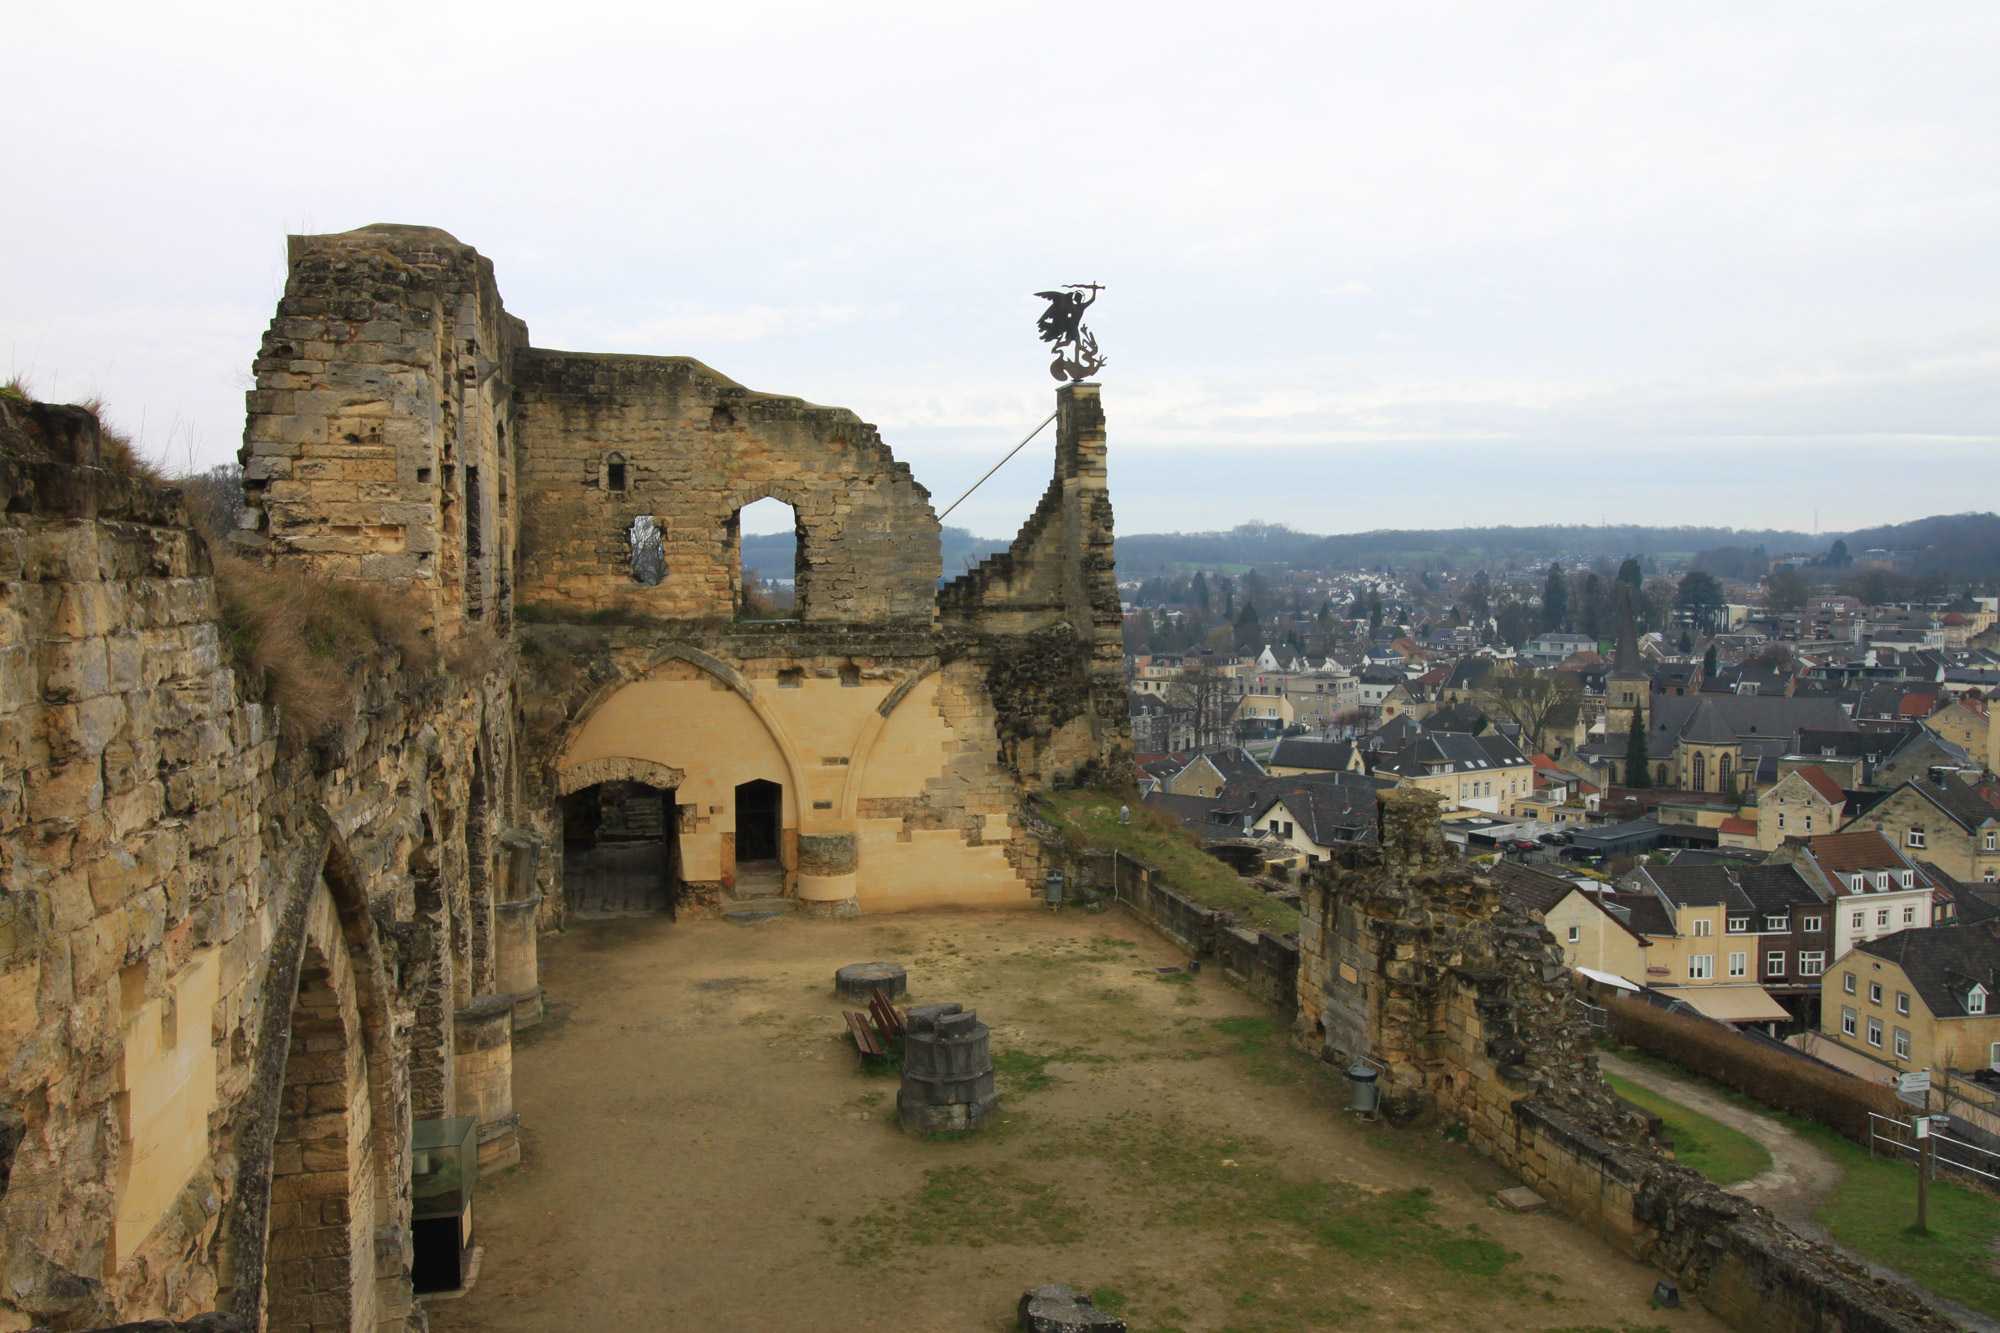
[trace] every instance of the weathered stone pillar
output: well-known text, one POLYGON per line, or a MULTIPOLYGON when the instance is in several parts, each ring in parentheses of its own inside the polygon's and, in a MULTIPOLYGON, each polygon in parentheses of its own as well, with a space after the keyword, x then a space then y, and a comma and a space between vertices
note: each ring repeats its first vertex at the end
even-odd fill
POLYGON ((858 841, 856 832, 823 830, 810 833, 802 832, 798 835, 797 896, 807 915, 842 918, 857 914, 858 841))
POLYGON ((512 1034, 515 997, 506 993, 479 997, 454 1015, 454 1071, 457 1088, 457 1114, 476 1118, 478 1157, 481 1173, 508 1167, 519 1163, 518 1116, 512 1105, 512 1034))
POLYGON ((543 1015, 542 991, 539 979, 538 952, 538 919, 542 898, 536 886, 537 865, 542 844, 538 836, 524 830, 513 830, 502 836, 502 866, 501 889, 503 900, 494 905, 494 930, 497 966, 496 993, 514 997, 514 1028, 518 1030, 538 1024, 543 1015))

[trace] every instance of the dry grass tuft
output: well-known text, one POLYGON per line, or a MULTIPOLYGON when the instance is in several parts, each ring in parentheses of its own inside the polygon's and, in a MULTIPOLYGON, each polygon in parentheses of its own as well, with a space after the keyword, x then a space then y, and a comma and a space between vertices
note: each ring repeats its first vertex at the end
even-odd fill
POLYGON ((281 734, 294 742, 320 739, 352 708, 364 664, 383 646, 399 650, 405 670, 427 670, 436 656, 422 629, 421 616, 409 598, 367 583, 329 579, 287 566, 266 567, 219 548, 214 555, 223 631, 243 670, 279 712, 281 734))

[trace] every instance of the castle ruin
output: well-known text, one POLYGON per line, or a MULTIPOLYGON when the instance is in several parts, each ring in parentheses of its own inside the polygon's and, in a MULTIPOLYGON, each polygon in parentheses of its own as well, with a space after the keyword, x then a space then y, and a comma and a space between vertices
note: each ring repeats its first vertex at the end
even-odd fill
POLYGON ((257 357, 242 456, 246 508, 220 555, 193 530, 179 494, 105 466, 97 421, 84 411, 0 399, 0 1194, 0 1327, 77 1329, 218 1311, 271 1331, 421 1327, 412 1284, 412 1125, 467 1116, 485 1169, 519 1158, 511 1091, 511 1033, 541 1017, 534 941, 606 881, 638 879, 659 911, 727 911, 749 896, 827 918, 941 905, 1025 907, 1044 867, 1022 809, 1036 793, 1129 770, 1103 414, 1094 384, 1061 388, 1054 478, 1011 548, 941 588, 940 529, 927 492, 854 413, 745 389, 693 359, 540 350, 503 306, 489 261, 434 228, 380 226, 291 240, 286 290, 257 357), (237 659, 243 633, 218 597, 215 561, 227 557, 300 572, 327 588, 361 582, 413 606, 435 664, 382 647, 356 666, 355 697, 316 735, 292 737, 237 659), (792 504, 798 520, 794 615, 746 620, 738 514, 764 496, 792 504))

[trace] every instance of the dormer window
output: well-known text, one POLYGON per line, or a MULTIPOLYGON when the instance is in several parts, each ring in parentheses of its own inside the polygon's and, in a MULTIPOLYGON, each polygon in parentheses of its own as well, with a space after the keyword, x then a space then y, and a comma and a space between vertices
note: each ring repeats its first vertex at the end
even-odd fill
POLYGON ((1975 985, 1966 995, 1966 1009, 1969 1014, 1982 1015, 1986 1013, 1987 993, 1983 986, 1975 985))
POLYGON ((1903 888, 1909 889, 1914 887, 1914 876, 1912 871, 1905 870, 1900 873, 1900 883, 1903 888))
POLYGON ((1749 928, 1749 917, 1732 916, 1728 918, 1727 930, 1733 933, 1747 932, 1749 928))
POLYGON ((1876 881, 1875 886, 1877 891, 1884 892, 1888 891, 1890 887, 1890 883, 1889 874, 1885 871, 1881 871, 1876 873, 1876 881))

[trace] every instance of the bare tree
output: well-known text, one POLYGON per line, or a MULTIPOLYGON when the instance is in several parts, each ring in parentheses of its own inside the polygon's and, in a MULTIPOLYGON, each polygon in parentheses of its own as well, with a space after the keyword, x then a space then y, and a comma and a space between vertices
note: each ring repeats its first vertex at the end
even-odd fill
POLYGON ((1197 749, 1220 743, 1224 739, 1234 703, 1229 679, 1213 667, 1199 667, 1190 669, 1169 683, 1166 693, 1166 705, 1183 719, 1197 749))
POLYGON ((1532 751, 1546 751, 1555 723, 1568 719, 1581 699, 1581 680, 1574 672, 1543 673, 1517 662, 1498 663, 1471 695, 1476 706, 1491 719, 1512 723, 1519 727, 1523 744, 1532 751))

